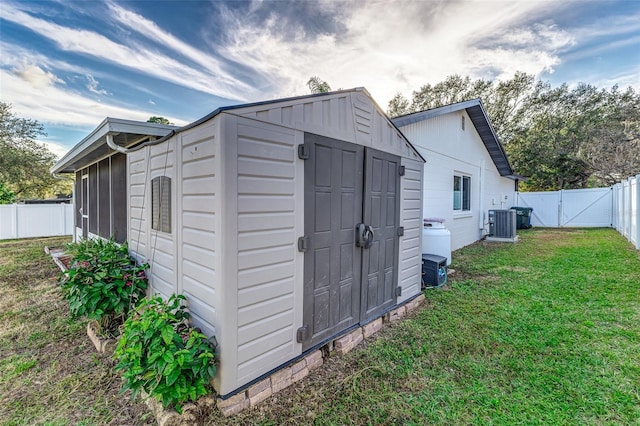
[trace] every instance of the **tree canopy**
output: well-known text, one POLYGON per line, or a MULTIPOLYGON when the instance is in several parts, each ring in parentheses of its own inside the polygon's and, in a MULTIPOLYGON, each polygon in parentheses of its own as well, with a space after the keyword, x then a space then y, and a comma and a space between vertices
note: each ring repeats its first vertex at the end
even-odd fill
POLYGON ((155 123, 168 125, 172 125, 173 123, 169 122, 171 121, 166 118, 161 116, 152 116, 146 121, 150 123, 155 123))
POLYGON ((307 83, 307 84, 312 94, 325 93, 329 92, 332 90, 329 84, 325 81, 316 76, 311 76, 307 83))
POLYGON ((549 83, 538 80, 533 76, 518 71, 511 79, 503 81, 475 80, 457 75, 453 75, 434 85, 428 84, 413 92, 411 102, 399 93, 389 102, 388 115, 396 116, 477 98, 482 100, 496 132, 517 172, 529 178, 521 187, 526 190, 551 190, 610 185, 626 177, 640 173, 640 94, 630 87, 622 91, 616 86, 609 89, 600 89, 590 84, 579 84, 571 89, 567 84, 553 88, 549 83))
POLYGON ((0 101, 0 198, 5 202, 13 202, 14 199, 41 198, 53 196, 58 193, 71 193, 71 183, 54 178, 49 171, 56 159, 55 155, 43 144, 36 141, 37 137, 46 135, 42 124, 34 120, 18 117, 11 111, 11 105, 0 101))

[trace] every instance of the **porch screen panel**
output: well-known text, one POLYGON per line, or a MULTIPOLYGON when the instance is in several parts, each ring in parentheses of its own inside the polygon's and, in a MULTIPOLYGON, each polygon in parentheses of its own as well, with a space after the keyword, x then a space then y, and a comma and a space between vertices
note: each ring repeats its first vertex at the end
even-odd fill
POLYGON ((115 241, 119 243, 125 242, 127 238, 127 190, 126 185, 127 181, 126 172, 126 155, 118 153, 111 157, 111 214, 112 222, 111 231, 115 241))
POLYGON ((75 185, 74 196, 75 220, 75 227, 82 227, 82 219, 80 210, 82 206, 82 185, 81 187, 82 179, 82 172, 78 170, 75 174, 75 180, 74 187, 75 185))
POLYGON ((97 164, 92 164, 89 168, 89 228, 88 227, 89 232, 98 235, 98 212, 99 208, 98 203, 98 183, 97 164))
POLYGON ((110 194, 110 159, 107 158, 99 162, 98 167, 98 175, 99 195, 98 193, 99 204, 98 219, 99 235, 104 238, 110 238, 111 234, 110 213, 111 215, 110 194))

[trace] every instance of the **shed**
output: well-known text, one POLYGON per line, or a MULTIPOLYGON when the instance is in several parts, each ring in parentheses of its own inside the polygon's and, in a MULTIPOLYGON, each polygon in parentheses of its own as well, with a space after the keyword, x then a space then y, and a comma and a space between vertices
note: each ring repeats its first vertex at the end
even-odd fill
POLYGON ((445 224, 451 232, 451 248, 455 250, 483 238, 488 232, 488 209, 508 209, 514 205, 518 179, 523 179, 515 174, 504 149, 494 130, 489 117, 480 99, 466 101, 398 117, 391 120, 412 143, 421 155, 428 159, 424 169, 424 188, 423 205, 425 217, 445 218, 445 224))
POLYGON ((220 363, 214 387, 225 398, 345 332, 376 319, 420 293, 423 158, 379 108, 364 88, 220 108, 207 116, 160 139, 144 143, 126 152, 128 243, 133 255, 149 263, 150 292, 168 296, 173 292, 186 295, 193 320, 207 335, 216 337, 220 363))

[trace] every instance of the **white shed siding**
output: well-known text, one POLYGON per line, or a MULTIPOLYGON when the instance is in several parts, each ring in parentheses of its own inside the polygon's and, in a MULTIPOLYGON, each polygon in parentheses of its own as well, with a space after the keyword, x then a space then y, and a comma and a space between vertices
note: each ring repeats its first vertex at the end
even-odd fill
POLYGON ((399 303, 421 292, 421 267, 422 231, 423 221, 421 196, 423 192, 423 162, 419 161, 403 159, 401 164, 405 166, 405 175, 401 180, 401 222, 404 227, 404 236, 400 239, 399 262, 399 284, 402 288, 402 295, 397 299, 399 303))
POLYGON ((130 190, 130 246, 142 260, 147 260, 153 265, 150 275, 152 291, 167 296, 175 291, 186 295, 194 322, 208 335, 215 335, 218 342, 219 369, 215 381, 216 391, 226 395, 301 354, 303 346, 296 341, 296 331, 303 323, 303 280, 304 254, 297 250, 297 238, 304 234, 304 160, 297 158, 297 145, 304 143, 305 131, 368 146, 400 156, 407 171, 401 182, 401 213, 406 235, 401 239, 399 281, 403 288, 402 301, 420 292, 422 160, 369 98, 360 92, 347 92, 315 98, 298 99, 226 110, 209 120, 181 132, 164 142, 129 154, 130 190), (172 234, 165 234, 150 230, 151 178, 161 175, 172 177, 172 234))
POLYGON ((179 270, 178 279, 182 292, 188 299, 190 313, 195 324, 199 326, 206 335, 217 335, 220 327, 219 305, 216 301, 220 290, 220 281, 215 273, 220 269, 219 244, 221 230, 220 213, 221 208, 220 191, 220 149, 217 132, 217 121, 213 120, 203 125, 186 131, 180 135, 180 148, 177 152, 179 165, 176 186, 180 203, 177 207, 178 222, 176 226, 179 251, 178 266, 179 270))
POLYGON ((296 99, 259 105, 244 108, 239 112, 242 116, 285 126, 343 140, 355 141, 355 129, 353 120, 349 119, 349 113, 351 109, 351 93, 338 93, 327 97, 317 98, 311 98, 303 100, 296 99))
POLYGON ((320 98, 309 98, 302 102, 296 99, 247 107, 237 111, 229 111, 247 117, 282 125, 300 130, 370 147, 406 158, 421 160, 397 130, 364 92, 360 91, 342 92, 320 98))
POLYGON ((487 212, 490 209, 511 208, 515 199, 515 188, 513 180, 500 176, 482 141, 465 111, 458 111, 408 125, 402 127, 402 131, 427 161, 424 167, 424 184, 423 211, 424 217, 440 217, 446 220, 445 224, 451 232, 452 249, 454 250, 472 243, 483 237, 487 212), (453 212, 453 178, 454 174, 471 176, 471 210, 467 212, 453 212), (465 116, 465 130, 462 130, 461 121, 465 116))
MULTIPOLYGON (((300 354, 302 346, 295 341, 295 331, 301 322, 302 265, 303 255, 297 251, 296 240, 303 232, 303 198, 297 195, 303 192, 303 161, 297 158, 296 147, 303 135, 292 129, 237 117, 225 116, 225 136, 230 142, 224 146, 226 163, 234 162, 235 167, 229 167, 227 178, 234 181, 232 187, 237 185, 237 200, 228 200, 226 223, 237 222, 226 228, 230 239, 234 238, 232 229, 237 229, 235 247, 237 258, 237 291, 235 295, 237 310, 237 367, 235 381, 220 392, 224 393, 244 384, 300 354)), ((227 252, 233 258, 234 252, 227 252)))
POLYGON ((176 140, 172 139, 166 143, 145 148, 148 152, 149 174, 146 182, 148 186, 146 192, 146 217, 151 225, 151 180, 159 176, 166 176, 171 178, 171 233, 166 233, 149 228, 149 244, 147 258, 150 265, 149 281, 152 294, 158 293, 167 299, 172 294, 180 291, 175 287, 178 282, 177 271, 177 258, 174 238, 176 231, 176 183, 174 166, 175 162, 175 150, 176 140))
POLYGON ((138 260, 142 262, 146 261, 148 250, 148 238, 146 208, 145 198, 149 189, 147 179, 148 168, 147 155, 147 150, 146 149, 127 154, 128 166, 128 200, 129 205, 128 212, 128 222, 129 226, 128 233, 129 249, 135 255, 138 260))

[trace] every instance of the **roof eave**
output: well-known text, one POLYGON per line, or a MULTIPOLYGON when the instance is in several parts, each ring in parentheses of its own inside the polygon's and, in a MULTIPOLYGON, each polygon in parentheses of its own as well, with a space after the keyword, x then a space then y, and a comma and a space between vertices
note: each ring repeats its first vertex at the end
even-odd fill
POLYGON ((108 117, 87 136, 78 143, 57 162, 50 170, 51 174, 66 173, 70 173, 76 171, 73 169, 69 169, 69 166, 77 162, 106 143, 106 134, 112 134, 113 135, 123 133, 137 134, 151 136, 161 137, 178 127, 155 123, 141 122, 129 120, 108 117))
POLYGON ((497 136, 482 102, 479 98, 470 100, 423 111, 409 114, 391 119, 392 123, 398 127, 401 127, 416 123, 450 113, 465 110, 470 117, 481 139, 501 176, 508 177, 514 173, 504 149, 497 136), (475 108, 479 108, 482 114, 479 116, 471 113, 475 108), (480 130, 486 126, 488 133, 480 130))

